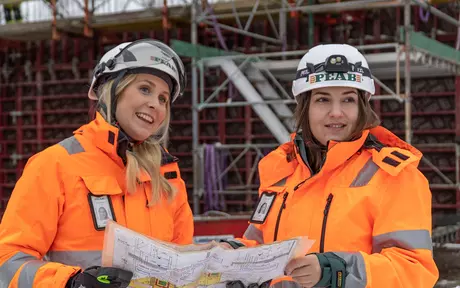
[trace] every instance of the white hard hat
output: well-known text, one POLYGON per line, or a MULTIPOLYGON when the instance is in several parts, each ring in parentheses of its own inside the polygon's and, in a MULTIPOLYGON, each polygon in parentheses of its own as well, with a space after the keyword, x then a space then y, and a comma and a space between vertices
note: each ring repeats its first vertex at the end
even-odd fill
POLYGON ((96 89, 100 84, 100 79, 106 77, 115 77, 121 73, 147 73, 159 76, 168 76, 172 83, 171 96, 171 102, 174 102, 179 96, 183 94, 186 84, 186 78, 184 66, 179 56, 168 46, 160 41, 149 39, 142 39, 132 42, 126 42, 119 45, 105 53, 94 70, 91 86, 88 95, 89 99, 97 100, 96 89))
POLYGON ((292 93, 295 98, 302 93, 318 88, 329 87, 350 87, 365 91, 368 99, 375 93, 375 87, 371 72, 366 59, 356 48, 346 44, 328 44, 315 46, 311 49, 303 56, 298 65, 296 76, 292 86, 292 93))

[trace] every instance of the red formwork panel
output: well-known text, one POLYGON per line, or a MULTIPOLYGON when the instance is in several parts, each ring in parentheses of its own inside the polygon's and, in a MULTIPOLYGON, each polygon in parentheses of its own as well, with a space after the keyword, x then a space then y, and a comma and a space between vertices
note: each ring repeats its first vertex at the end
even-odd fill
POLYGON ((2 201, 0 209, 4 210, 7 201, 16 181, 20 176, 27 160, 30 156, 59 141, 72 135, 72 132, 88 119, 89 102, 86 96, 86 91, 88 84, 88 77, 93 65, 92 49, 84 45, 77 39, 65 38, 61 41, 17 42, 10 46, 6 46, 2 54, 2 65, 11 68, 11 73, 2 75, 0 87, 0 117, 1 121, 0 132, 0 144, 2 148, 0 167, 1 178, 0 191, 2 201))
POLYGON ((204 236, 223 235, 227 235, 235 237, 242 237, 249 224, 248 225, 249 218, 244 217, 232 219, 231 218, 219 217, 213 216, 215 217, 204 217, 200 219, 196 219, 194 222, 194 236, 204 236))

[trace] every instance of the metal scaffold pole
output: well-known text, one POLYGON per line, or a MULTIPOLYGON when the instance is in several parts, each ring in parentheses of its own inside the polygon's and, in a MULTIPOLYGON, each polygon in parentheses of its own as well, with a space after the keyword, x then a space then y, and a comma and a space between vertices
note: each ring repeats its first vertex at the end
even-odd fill
POLYGON ((410 144, 412 140, 411 117, 411 85, 410 48, 411 19, 411 0, 405 0, 404 13, 404 24, 405 58, 405 100, 404 104, 405 114, 405 138, 406 142, 410 144))
MULTIPOLYGON (((197 107, 198 103, 198 85, 197 64, 196 57, 192 57, 192 76, 191 74, 192 82, 192 143, 193 165, 193 213, 196 215, 200 213, 199 204, 199 186, 201 174, 200 172, 199 147, 199 120, 197 107)), ((193 0, 191 7, 191 41, 192 45, 196 45, 198 43, 197 30, 197 24, 196 17, 198 1, 197 0, 193 0)))

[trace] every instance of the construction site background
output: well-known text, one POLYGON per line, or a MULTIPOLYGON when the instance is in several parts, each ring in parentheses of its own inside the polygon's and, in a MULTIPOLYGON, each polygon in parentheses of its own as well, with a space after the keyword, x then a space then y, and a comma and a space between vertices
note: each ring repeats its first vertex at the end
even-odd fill
POLYGON ((4 210, 15 184, 30 156, 72 135, 73 131, 90 119, 92 103, 86 97, 93 69, 102 54, 121 42, 148 37, 164 41, 182 57, 187 69, 188 83, 185 95, 173 105, 169 151, 180 159, 179 165, 189 193, 190 204, 194 211, 197 238, 242 236, 257 198, 258 179, 257 162, 279 144, 287 140, 293 129, 292 112, 296 102, 290 96, 291 83, 298 61, 309 48, 320 43, 347 43, 358 47, 368 59, 376 84, 376 94, 371 104, 382 120, 381 124, 425 153, 419 168, 429 179, 433 195, 433 228, 434 254, 441 273, 438 287, 460 287, 460 145, 460 2, 456 0, 369 0, 340 1, 328 0, 231 0, 223 1, 181 0, 0 0, 0 213, 4 210))

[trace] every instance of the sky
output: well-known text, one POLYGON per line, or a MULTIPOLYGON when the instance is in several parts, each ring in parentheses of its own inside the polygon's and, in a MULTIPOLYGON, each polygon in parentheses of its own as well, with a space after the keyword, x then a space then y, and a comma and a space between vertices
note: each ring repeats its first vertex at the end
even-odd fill
MULTIPOLYGON (((163 0, 95 0, 96 15, 111 14, 144 10, 148 7, 163 7, 163 0)), ((43 0, 26 0, 20 4, 20 8, 23 19, 23 22, 50 21, 52 18, 52 11, 50 6, 43 0)), ((84 17, 83 7, 85 1, 81 0, 57 0, 57 9, 63 14, 65 18, 76 17, 84 17)), ((168 6, 176 6, 191 4, 191 0, 168 0, 168 6)), ((4 13, 3 9, 0 10, 0 24, 5 24, 4 13)), ((217 0, 208 0, 208 3, 212 3, 217 2, 217 0)), ((226 2, 229 0, 218 0, 222 2, 226 2)), ((89 0, 90 4, 93 0, 89 0)))

